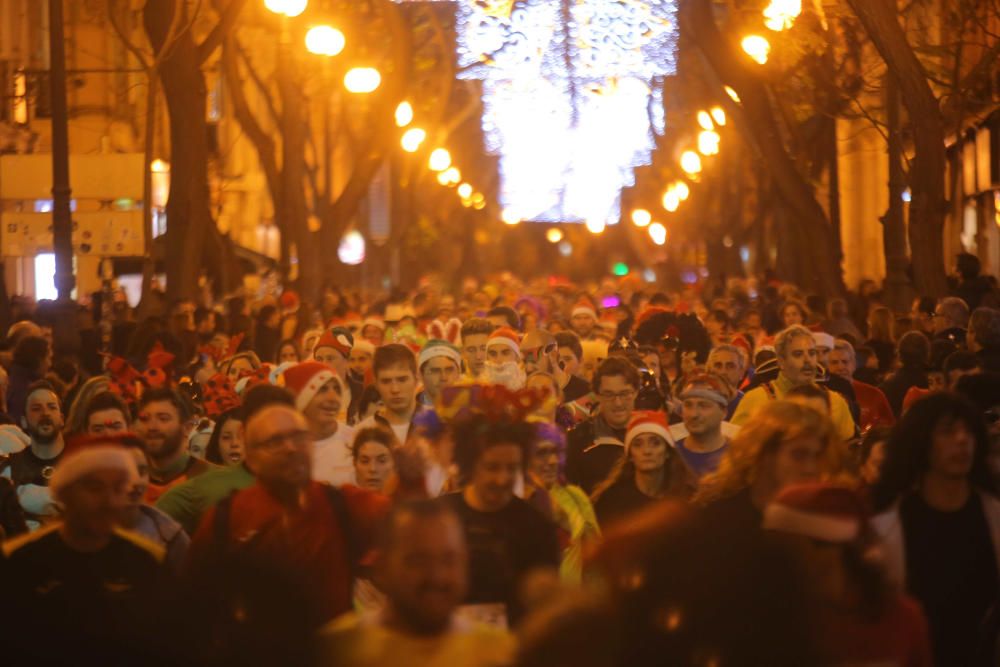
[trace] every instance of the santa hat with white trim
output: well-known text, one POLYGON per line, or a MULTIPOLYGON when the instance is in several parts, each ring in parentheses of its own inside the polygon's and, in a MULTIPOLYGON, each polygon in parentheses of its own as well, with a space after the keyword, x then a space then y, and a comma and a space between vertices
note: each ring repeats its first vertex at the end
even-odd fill
POLYGON ((597 313, 592 303, 585 298, 581 297, 574 306, 571 312, 571 316, 582 315, 588 315, 597 320, 597 313))
POLYGON ((813 332, 813 336, 816 347, 831 350, 834 348, 835 341, 833 336, 825 332, 813 332))
POLYGON ((106 470, 118 470, 126 473, 130 481, 139 478, 134 457, 125 446, 116 441, 121 438, 96 436, 76 439, 68 443, 55 468, 49 481, 49 485, 53 498, 58 500, 65 489, 82 478, 97 471, 106 470))
POLYGON ((359 351, 364 352, 370 355, 374 355, 375 351, 375 346, 369 341, 365 339, 360 339, 355 342, 351 352, 356 350, 359 351))
POLYGON ((812 482, 785 487, 765 508, 763 523, 764 529, 797 535, 830 543, 848 543, 858 539, 867 516, 865 502, 857 492, 850 488, 822 482, 812 482))
POLYGON ((286 370, 283 375, 284 379, 284 386, 295 396, 296 408, 302 412, 323 386, 328 382, 332 380, 336 381, 342 396, 345 396, 345 386, 333 368, 323 363, 315 361, 306 361, 294 365, 286 370))
POLYGON ((521 358, 520 343, 520 337, 514 330, 508 327, 502 327, 493 331, 489 336, 486 344, 487 348, 494 345, 503 345, 508 347, 513 350, 518 358, 521 358))
POLYGON ((628 424, 625 439, 625 449, 627 453, 634 438, 642 434, 654 434, 663 438, 670 446, 674 446, 674 441, 671 435, 665 413, 658 411, 640 411, 634 413, 628 424))

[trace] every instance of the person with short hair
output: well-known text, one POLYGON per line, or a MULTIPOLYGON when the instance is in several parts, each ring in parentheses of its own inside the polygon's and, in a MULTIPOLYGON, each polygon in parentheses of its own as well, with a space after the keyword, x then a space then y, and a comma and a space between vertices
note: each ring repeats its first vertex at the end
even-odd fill
POLYGON ((191 455, 187 447, 188 437, 191 426, 191 407, 176 391, 168 388, 146 390, 140 399, 138 407, 138 417, 135 424, 136 435, 144 442, 150 463, 150 479, 145 500, 153 505, 166 490, 218 467, 202 459, 191 455))
POLYGON ((576 401, 588 395, 591 390, 590 385, 580 376, 579 371, 583 356, 583 349, 579 336, 573 331, 562 331, 555 334, 559 364, 564 374, 565 382, 562 388, 563 392, 563 400, 567 403, 576 401))
POLYGON ((467 379, 475 380, 482 375, 486 360, 486 345, 489 336, 495 328, 492 322, 484 318, 469 318, 463 322, 461 329, 461 337, 462 355, 467 379))
POLYGON ((856 356, 854 348, 848 341, 841 339, 836 339, 828 357, 828 370, 832 375, 836 375, 851 383, 852 388, 857 399, 859 414, 858 425, 862 433, 877 425, 890 426, 895 423, 895 417, 884 393, 877 387, 858 380, 854 376, 856 369, 856 356))
POLYGON ((921 332, 911 331, 901 337, 898 344, 899 367, 883 381, 879 388, 885 394, 897 420, 902 412, 903 400, 912 386, 921 389, 928 389, 927 369, 930 355, 930 342, 921 332))
MULTIPOLYGON (((796 325, 779 332, 775 340, 775 350, 779 370, 777 378, 771 382, 765 382, 745 393, 731 419, 732 423, 742 426, 750 421, 760 409, 772 401, 782 399, 794 386, 814 384, 819 374, 817 346, 812 332, 802 326, 796 325)), ((855 436, 856 426, 846 400, 836 392, 828 392, 831 406, 830 416, 836 427, 839 437, 846 442, 855 436)))
POLYGON ((950 339, 960 346, 966 343, 966 330, 969 321, 970 311, 968 304, 960 298, 954 297, 945 297, 938 302, 934 314, 934 339, 950 339))
POLYGON ((520 318, 515 310, 508 306, 501 306, 492 307, 486 314, 486 319, 490 322, 494 329, 503 328, 508 328, 519 332, 521 328, 521 323, 520 318))
POLYGON ((577 334, 582 342, 593 338, 598 327, 597 309, 593 303, 589 298, 581 296, 573 306, 570 315, 570 326, 573 332, 577 334))
POLYGON ((122 398, 113 392, 107 391, 94 395, 88 402, 84 409, 84 421, 86 425, 86 434, 92 436, 113 435, 128 432, 130 428, 130 413, 126 404, 122 398))
POLYGON ((283 375, 285 387, 295 396, 295 405, 305 418, 313 441, 311 456, 313 479, 336 486, 355 483, 351 449, 355 430, 341 421, 343 402, 348 399, 345 383, 332 366, 316 361, 306 361, 286 369, 283 375))
POLYGON ((64 424, 60 402, 51 384, 43 380, 30 385, 27 390, 22 422, 26 434, 31 438, 28 446, 10 456, 0 471, 0 476, 10 479, 15 491, 29 529, 35 530, 58 514, 49 486, 51 478, 65 448, 65 442, 62 432, 64 424))
POLYGON ((943 389, 954 390, 959 379, 964 376, 977 374, 983 371, 977 355, 970 351, 964 350, 958 350, 948 355, 944 360, 942 370, 944 377, 944 385, 943 389))
POLYGON ((439 395, 442 388, 453 384, 459 380, 461 373, 462 356, 457 347, 445 340, 431 339, 425 344, 418 357, 418 369, 424 389, 418 395, 418 403, 425 406, 433 406, 439 395))
POLYGON ((997 596, 1000 565, 1000 501, 995 496, 986 460, 989 444, 988 435, 979 408, 961 396, 941 391, 923 398, 902 416, 886 446, 886 458, 878 481, 871 489, 872 505, 878 514, 871 523, 882 540, 881 550, 892 582, 903 588, 920 602, 929 620, 935 665, 972 665, 976 649, 979 624, 997 596))
POLYGON ((724 422, 733 391, 725 378, 716 374, 702 374, 694 376, 687 381, 678 397, 681 401, 682 429, 675 425, 671 430, 679 455, 699 479, 715 471, 729 444, 729 439, 723 431, 724 422))
POLYGON ((355 428, 359 429, 379 425, 391 429, 400 443, 406 443, 414 419, 419 409, 416 398, 417 392, 417 362, 414 354, 407 346, 397 343, 390 343, 376 349, 373 366, 376 388, 382 403, 372 416, 360 422, 355 428))
POLYGON ((445 501, 431 500, 398 505, 390 513, 381 534, 375 567, 386 601, 382 610, 364 615, 352 612, 322 628, 318 638, 318 664, 351 667, 395 667, 399 665, 493 667, 508 663, 513 659, 514 639, 505 632, 465 622, 455 614, 468 590, 469 550, 460 519, 445 501))
POLYGON ((53 497, 63 507, 61 518, 40 530, 4 543, 0 563, 0 578, 4 583, 4 604, 0 611, 0 623, 5 631, 4 654, 5 664, 75 664, 83 660, 92 664, 141 664, 161 658, 166 647, 157 633, 170 578, 164 563, 164 550, 143 537, 120 527, 120 520, 128 505, 128 494, 137 475, 133 457, 121 446, 99 442, 69 448, 56 464, 50 482, 53 497))
POLYGON ((640 380, 638 370, 626 359, 619 357, 610 357, 600 364, 594 374, 593 387, 598 406, 596 413, 573 428, 568 434, 566 465, 566 476, 568 481, 579 486, 589 494, 604 480, 622 457, 625 449, 624 443, 627 427, 633 411, 640 380))

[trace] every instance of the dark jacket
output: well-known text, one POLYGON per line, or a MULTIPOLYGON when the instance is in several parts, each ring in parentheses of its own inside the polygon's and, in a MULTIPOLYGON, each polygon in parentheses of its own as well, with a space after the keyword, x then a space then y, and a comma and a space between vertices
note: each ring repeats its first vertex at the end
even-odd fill
POLYGON ((1000 372, 1000 348, 984 347, 975 354, 983 371, 992 372, 1000 372))
POLYGON ((14 423, 20 426, 21 420, 25 413, 25 404, 27 397, 27 388, 41 377, 35 372, 17 364, 12 364, 9 371, 9 380, 7 392, 7 413, 14 423))
POLYGON ((625 429, 614 429, 606 423, 600 415, 596 415, 582 422, 569 432, 567 437, 566 476, 569 483, 578 485, 589 495, 599 483, 605 479, 611 470, 624 454, 625 429))
POLYGON ((926 371, 920 368, 910 367, 902 367, 890 375, 879 387, 886 396, 895 416, 899 418, 901 414, 903 401, 910 388, 915 386, 922 389, 928 389, 928 380, 926 371))

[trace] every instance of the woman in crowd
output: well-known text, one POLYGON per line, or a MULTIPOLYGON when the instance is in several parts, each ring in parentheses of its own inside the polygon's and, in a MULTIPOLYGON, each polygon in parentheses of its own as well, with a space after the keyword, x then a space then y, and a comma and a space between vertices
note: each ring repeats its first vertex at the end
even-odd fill
POLYGON ((293 339, 287 339, 280 342, 277 348, 275 360, 278 365, 285 363, 297 363, 301 361, 299 350, 297 345, 293 339))
POLYGON ((219 367, 219 372, 226 376, 231 383, 235 384, 241 377, 245 373, 250 373, 259 369, 261 365, 260 359, 256 353, 252 351, 244 351, 236 354, 220 362, 219 367))
POLYGON ((794 325, 806 325, 808 317, 808 311, 805 305, 800 301, 792 299, 787 301, 783 304, 779 313, 783 328, 787 328, 794 325))
POLYGON ((91 378, 82 385, 68 411, 64 433, 64 437, 68 438, 86 433, 87 429, 86 417, 87 409, 93 396, 109 391, 110 381, 106 375, 100 375, 91 378))
POLYGON ((592 498, 600 525, 606 526, 661 498, 687 499, 693 494, 697 483, 693 474, 673 447, 665 415, 661 412, 636 412, 629 424, 625 438, 625 454, 618 464, 609 474, 606 480, 595 489, 592 498))
POLYGON ((221 465, 238 465, 243 462, 245 455, 243 432, 243 414, 241 408, 235 408, 220 414, 217 418, 205 451, 205 457, 208 461, 221 465))
POLYGON ((385 494, 388 481, 393 476, 394 470, 393 450, 398 446, 398 442, 394 434, 389 430, 380 426, 360 429, 355 436, 352 448, 352 453, 355 472, 355 478, 357 486, 385 494))

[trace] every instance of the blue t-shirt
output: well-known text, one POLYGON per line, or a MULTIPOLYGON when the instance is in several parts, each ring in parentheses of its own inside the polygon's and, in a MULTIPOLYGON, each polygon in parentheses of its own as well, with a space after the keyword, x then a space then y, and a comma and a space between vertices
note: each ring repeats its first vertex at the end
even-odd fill
POLYGON ((697 476, 699 479, 704 476, 715 471, 718 466, 722 456, 727 451, 729 444, 728 439, 724 446, 714 451, 705 453, 692 451, 685 447, 685 439, 676 440, 676 448, 685 462, 697 476))

